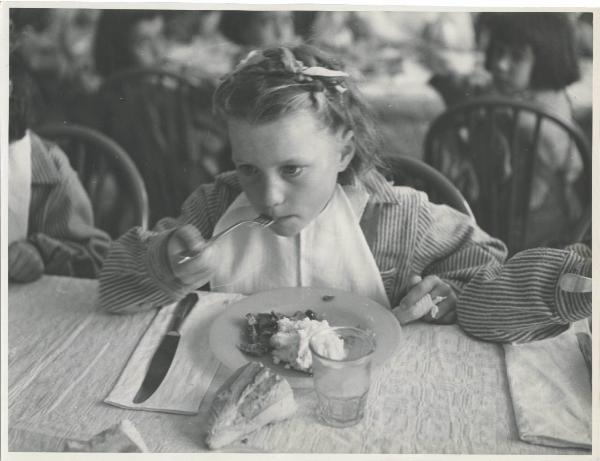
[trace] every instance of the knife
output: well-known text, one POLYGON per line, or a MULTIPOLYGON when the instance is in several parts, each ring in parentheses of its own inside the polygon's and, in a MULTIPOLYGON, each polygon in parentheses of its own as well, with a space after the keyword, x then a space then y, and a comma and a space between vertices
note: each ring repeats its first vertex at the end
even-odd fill
POLYGON ((148 399, 158 388, 166 376, 171 365, 177 349, 180 338, 180 331, 184 321, 191 310, 198 301, 198 293, 190 293, 177 304, 168 330, 154 354, 151 360, 145 377, 140 388, 134 398, 132 403, 141 403, 148 399))

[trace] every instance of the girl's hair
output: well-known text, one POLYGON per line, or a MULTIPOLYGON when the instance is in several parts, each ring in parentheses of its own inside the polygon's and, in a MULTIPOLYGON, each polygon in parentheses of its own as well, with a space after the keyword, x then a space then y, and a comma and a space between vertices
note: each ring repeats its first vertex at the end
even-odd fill
POLYGON ((530 86, 533 89, 561 89, 578 80, 580 76, 573 26, 566 14, 549 12, 535 13, 531 12, 495 13, 481 13, 479 20, 481 29, 489 31, 489 42, 487 47, 485 65, 486 69, 491 70, 493 49, 499 43, 518 48, 528 45, 532 46, 535 62, 532 70, 530 86))
POLYGON ((161 10, 103 10, 96 27, 93 49, 95 64, 96 69, 101 76, 107 77, 118 71, 124 70, 134 65, 134 59, 131 52, 130 39, 131 31, 134 26, 141 21, 146 20, 151 20, 164 14, 161 10))
POLYGON ((343 71, 341 63, 313 46, 301 45, 291 48, 279 47, 266 49, 261 52, 254 52, 231 73, 225 76, 215 92, 213 104, 216 114, 223 119, 234 118, 245 120, 251 123, 263 123, 273 121, 285 115, 307 110, 312 112, 322 124, 333 132, 341 128, 351 129, 354 134, 355 154, 348 168, 340 175, 339 182, 348 183, 375 167, 382 167, 378 154, 380 141, 370 110, 353 82, 347 75, 328 71, 343 71), (306 67, 319 69, 309 75, 301 71, 306 67))

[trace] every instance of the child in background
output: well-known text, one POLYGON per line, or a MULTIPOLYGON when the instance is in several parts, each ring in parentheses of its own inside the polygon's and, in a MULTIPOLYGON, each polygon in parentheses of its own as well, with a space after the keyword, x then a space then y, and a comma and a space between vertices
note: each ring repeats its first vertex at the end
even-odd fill
POLYGON ((159 10, 103 10, 97 23, 93 50, 96 69, 101 76, 105 79, 118 72, 135 68, 153 68, 161 65, 165 58, 166 44, 163 32, 164 24, 163 13, 159 10))
POLYGON ((591 314, 591 301, 583 296, 561 297, 554 288, 559 276, 565 271, 584 271, 585 258, 566 251, 545 249, 519 255, 505 265, 506 247, 482 231, 471 218, 449 207, 430 203, 425 194, 409 188, 391 186, 377 169, 380 164, 375 126, 357 89, 340 64, 313 47, 301 46, 290 49, 282 47, 253 52, 219 85, 214 98, 216 111, 227 123, 236 172, 221 174, 214 183, 200 186, 187 200, 178 219, 162 219, 152 231, 133 228, 114 243, 104 266, 99 291, 101 305, 110 312, 127 313, 154 308, 178 300, 209 281, 212 290, 247 294, 287 286, 332 287, 364 295, 392 309, 401 324, 418 319, 447 323, 457 320, 468 332, 482 338, 503 341, 539 339, 565 330, 573 317, 591 314), (181 252, 201 249, 205 239, 240 220, 255 218, 259 213, 271 216, 275 221, 268 229, 245 225, 189 260, 182 260, 181 252), (534 322, 512 327, 513 312, 508 314, 509 325, 506 329, 504 319, 493 314, 497 304, 517 312, 535 309, 538 314, 534 322), (436 319, 419 301, 426 295, 443 297, 436 319))
MULTIPOLYGON (((176 74, 185 82, 192 82, 168 61, 164 28, 163 10, 104 10, 100 16, 95 39, 95 61, 97 69, 107 81, 114 77, 111 83, 104 85, 97 94, 93 126, 114 140, 125 149, 137 167, 147 187, 150 206, 150 223, 154 224, 160 217, 176 215, 185 199, 194 189, 198 183, 211 181, 217 173, 226 169, 228 148, 223 128, 214 123, 211 111, 211 99, 215 86, 212 81, 193 82, 193 86, 180 85, 177 78, 158 78, 155 71, 165 71, 176 74), (148 70, 131 78, 118 76, 130 70, 148 70)), ((103 195, 106 205, 102 207, 103 217, 118 205, 124 210, 119 215, 126 217, 111 230, 112 235, 119 235, 123 228, 131 227, 126 221, 129 204, 118 189, 116 181, 105 177, 103 195)))
MULTIPOLYGON (((72 276, 92 278, 97 276, 109 245, 109 237, 102 231, 94 227, 92 206, 75 172, 70 166, 67 157, 57 146, 43 140, 28 128, 29 94, 29 79, 19 55, 11 51, 9 69, 10 81, 9 104, 8 194, 8 272, 10 281, 25 283, 35 281, 44 274, 72 276)), ((11 46, 15 42, 11 35, 11 46)))
POLYGON ((234 43, 243 47, 260 48, 272 46, 279 44, 290 44, 297 41, 293 21, 292 12, 288 11, 244 11, 229 10, 222 11, 219 23, 219 29, 222 35, 234 43))
MULTIPOLYGON (((579 70, 572 23, 566 13, 481 13, 478 19, 479 36, 485 47, 485 70, 467 76, 451 75, 434 76, 430 82, 441 94, 450 107, 473 96, 502 96, 532 102, 565 119, 573 121, 571 104, 565 88, 579 79, 579 70)), ((567 234, 571 224, 581 213, 581 202, 573 187, 582 170, 582 160, 567 133, 555 124, 546 123, 542 126, 537 153, 538 157, 534 172, 530 202, 530 217, 531 229, 525 247, 545 245, 557 243, 567 234)), ((518 127, 519 139, 530 140, 535 129, 535 117, 521 114, 518 127)), ((462 191, 468 199, 475 201, 476 188, 462 191)), ((461 179, 453 177, 452 170, 444 171, 456 184, 461 184, 461 179)), ((508 178, 511 174, 509 163, 505 161, 504 175, 508 178)), ((448 164, 456 163, 449 153, 448 164)))

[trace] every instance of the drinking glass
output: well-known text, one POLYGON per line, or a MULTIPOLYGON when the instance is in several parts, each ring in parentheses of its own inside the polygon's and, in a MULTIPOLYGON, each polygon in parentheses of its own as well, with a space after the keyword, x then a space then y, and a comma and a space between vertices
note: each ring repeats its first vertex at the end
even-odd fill
POLYGON ((364 411, 371 380, 371 365, 373 354, 375 350, 375 339, 371 332, 351 327, 333 327, 333 332, 343 340, 345 354, 343 359, 337 359, 326 357, 327 353, 321 346, 324 338, 319 336, 331 334, 331 330, 321 331, 312 336, 309 342, 309 346, 312 354, 312 362, 314 385, 318 400, 317 410, 320 418, 325 424, 336 427, 348 427, 356 424, 364 417, 364 411))

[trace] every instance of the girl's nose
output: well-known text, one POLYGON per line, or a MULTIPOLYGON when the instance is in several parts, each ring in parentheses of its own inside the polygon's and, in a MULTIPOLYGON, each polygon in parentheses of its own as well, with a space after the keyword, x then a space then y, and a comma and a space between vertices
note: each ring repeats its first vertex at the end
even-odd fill
POLYGON ((263 203, 266 208, 270 211, 272 211, 284 202, 285 193, 283 184, 276 179, 272 179, 266 178, 263 185, 263 203))
POLYGON ((497 69, 503 72, 507 72, 510 68, 511 64, 511 60, 507 54, 502 54, 504 55, 499 56, 496 61, 496 65, 497 69))

